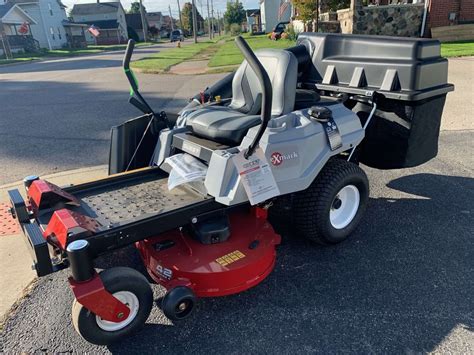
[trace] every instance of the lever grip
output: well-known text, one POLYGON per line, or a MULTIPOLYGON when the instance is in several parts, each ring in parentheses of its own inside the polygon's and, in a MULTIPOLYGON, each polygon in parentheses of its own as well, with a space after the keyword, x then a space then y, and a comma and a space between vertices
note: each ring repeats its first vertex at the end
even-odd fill
POLYGON ((135 41, 132 39, 131 38, 128 42, 127 49, 126 47, 125 55, 123 61, 123 68, 126 70, 130 69, 129 68, 130 61, 132 56, 135 45, 135 41))

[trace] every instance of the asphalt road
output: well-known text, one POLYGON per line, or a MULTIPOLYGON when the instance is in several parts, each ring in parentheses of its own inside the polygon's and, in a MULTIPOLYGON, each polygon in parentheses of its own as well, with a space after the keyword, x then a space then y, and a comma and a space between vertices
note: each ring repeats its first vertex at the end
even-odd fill
MULTIPOLYGON (((19 306, 4 325, 0 350, 6 353, 30 352, 123 353, 176 353, 180 354, 233 353, 405 353, 434 352, 445 353, 474 353, 474 222, 474 142, 472 129, 442 131, 439 156, 426 164, 413 169, 382 171, 366 168, 371 184, 371 198, 366 216, 357 231, 345 243, 330 247, 319 247, 298 238, 285 237, 279 249, 276 269, 262 284, 242 294, 221 298, 200 300, 197 310, 189 320, 174 324, 165 319, 158 307, 154 308, 144 331, 111 347, 97 347, 87 343, 76 334, 71 324, 70 309, 73 298, 67 283, 67 271, 40 279, 35 289, 19 306)), ((64 128, 67 140, 53 139, 48 130, 61 131, 57 120, 50 124, 43 115, 44 127, 26 115, 19 115, 18 122, 8 119, 8 136, 11 148, 0 145, 0 164, 22 164, 30 170, 40 167, 50 168, 51 156, 62 167, 75 167, 105 158, 109 126, 134 114, 133 108, 126 105, 126 84, 117 66, 98 70, 79 69, 68 74, 65 69, 48 71, 44 75, 61 76, 51 81, 39 79, 41 92, 31 91, 28 75, 39 76, 25 65, 14 69, 26 71, 21 80, 8 79, 7 84, 21 96, 25 91, 38 107, 69 122, 64 128), (34 149, 24 147, 10 134, 21 132, 25 123, 33 125, 25 139, 36 141, 34 149), (64 104, 57 108, 45 103, 46 98, 55 98, 64 104), (22 155, 29 151, 34 154, 27 159, 22 155), (66 88, 77 86, 72 95, 66 88), (35 129, 42 133, 33 139, 35 129)), ((152 96, 156 107, 167 103, 157 93, 168 99, 178 97, 175 89, 182 93, 192 86, 202 86, 213 77, 140 76, 148 96, 152 96)), ((100 260, 97 266, 127 265, 142 268, 136 251, 130 247, 100 260)), ((17 167, 13 174, 2 169, 2 179, 16 179, 17 167)), ((153 285, 157 304, 164 291, 159 285, 153 285)), ((26 110, 35 116, 34 104, 28 103, 26 110)), ((1 89, 1 104, 8 101, 1 89)))
MULTIPOLYGON (((110 132, 110 127, 140 115, 139 111, 128 103, 129 86, 121 67, 123 51, 84 57, 51 60, 23 65, 0 67, 0 166, 9 168, 0 170, 0 185, 20 180, 25 176, 33 174, 40 175, 89 166, 93 166, 107 163, 110 132)), ((183 105, 188 99, 224 75, 188 76, 164 75, 160 76, 139 74, 140 90, 156 110, 175 110, 183 105)), ((137 48, 133 59, 138 59, 176 45, 167 43, 147 48, 137 48)))

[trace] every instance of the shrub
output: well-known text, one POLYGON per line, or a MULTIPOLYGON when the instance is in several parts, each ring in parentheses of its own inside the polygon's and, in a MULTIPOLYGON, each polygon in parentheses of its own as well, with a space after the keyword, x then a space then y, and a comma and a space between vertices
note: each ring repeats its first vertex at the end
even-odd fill
POLYGON ((234 23, 230 25, 230 32, 232 36, 235 36, 240 34, 241 32, 241 26, 239 24, 235 23, 234 23))
POLYGON ((294 26, 290 24, 287 29, 286 31, 287 35, 287 39, 291 40, 292 41, 296 41, 297 38, 299 33, 295 30, 294 26))

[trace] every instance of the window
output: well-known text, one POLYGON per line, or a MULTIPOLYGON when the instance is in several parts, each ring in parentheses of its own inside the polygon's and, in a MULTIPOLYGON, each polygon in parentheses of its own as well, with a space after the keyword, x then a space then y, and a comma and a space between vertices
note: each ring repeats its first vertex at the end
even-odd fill
POLYGON ((61 41, 62 37, 61 32, 59 27, 57 29, 58 33, 58 37, 61 41))
POLYGON ((48 7, 50 15, 53 16, 53 12, 51 4, 52 3, 48 3, 48 7))
POLYGON ((52 37, 53 40, 55 40, 55 36, 53 27, 50 27, 50 33, 52 37))

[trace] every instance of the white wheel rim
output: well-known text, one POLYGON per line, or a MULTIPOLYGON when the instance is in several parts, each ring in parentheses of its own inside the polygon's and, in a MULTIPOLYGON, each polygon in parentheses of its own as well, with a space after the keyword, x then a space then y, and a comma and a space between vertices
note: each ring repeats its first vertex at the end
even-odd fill
POLYGON ((342 229, 348 226, 352 221, 356 215, 359 207, 360 201, 360 193, 357 187, 353 185, 347 185, 340 190, 337 194, 333 201, 330 211, 330 221, 332 226, 336 229, 342 229))
POLYGON ((134 320, 138 313, 139 307, 139 303, 138 299, 134 293, 127 291, 120 291, 113 294, 114 298, 115 297, 123 303, 127 305, 130 310, 129 316, 121 322, 114 322, 108 321, 96 316, 96 321, 98 326, 103 330, 111 332, 113 331, 117 331, 124 328, 130 324, 134 320))

